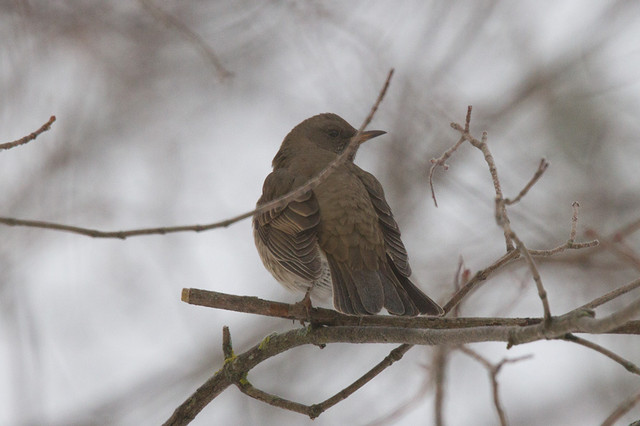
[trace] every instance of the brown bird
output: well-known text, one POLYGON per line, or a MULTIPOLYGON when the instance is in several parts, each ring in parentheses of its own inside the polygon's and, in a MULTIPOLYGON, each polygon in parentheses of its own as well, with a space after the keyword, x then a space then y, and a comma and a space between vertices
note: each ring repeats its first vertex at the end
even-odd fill
MULTIPOLYGON (((400 230, 385 199, 383 188, 376 178, 350 161, 345 161, 314 189, 289 202, 285 207, 254 215, 253 219, 255 243, 264 265, 279 282, 290 289, 303 291, 321 297, 332 293, 334 307, 343 314, 366 315, 377 314, 384 307, 390 314, 412 316, 421 314, 442 315, 443 309, 415 286, 411 279, 411 272, 405 247, 400 237, 400 230)), ((326 113, 311 117, 298 125, 286 136, 272 163, 274 171, 266 177, 258 206, 283 195, 304 184, 337 158, 356 134, 356 129, 336 114, 326 113)), ((387 132, 373 130, 360 133, 358 144, 387 132)))

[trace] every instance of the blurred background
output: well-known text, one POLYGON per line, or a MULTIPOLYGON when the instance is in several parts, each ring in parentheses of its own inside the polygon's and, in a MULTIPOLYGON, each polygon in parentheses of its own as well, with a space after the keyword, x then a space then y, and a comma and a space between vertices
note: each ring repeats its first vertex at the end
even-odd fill
MULTIPOLYGON (((473 274, 504 254, 504 237, 494 218, 494 189, 481 153, 465 144, 433 178, 439 207, 435 209, 428 186, 429 163, 459 139, 448 123, 464 121, 467 105, 475 107, 470 128, 477 137, 486 129, 506 197, 514 197, 531 177, 543 156, 552 164, 541 180, 521 202, 509 209, 513 227, 530 248, 550 248, 563 243, 569 235, 572 201, 581 203, 578 240, 591 228, 604 238, 639 219, 640 3, 633 1, 398 1, 96 1, 0 0, 0 143, 15 140, 33 131, 56 114, 52 129, 27 145, 0 153, 0 216, 42 220, 108 230, 215 222, 252 209, 282 138, 300 121, 319 112, 336 112, 357 128, 369 111, 391 67, 396 70, 388 93, 370 127, 389 132, 361 149, 356 162, 380 178, 401 229, 415 273, 427 293, 442 303, 451 295, 460 256, 473 274)), ((278 285, 262 266, 255 250, 249 220, 208 232, 103 240, 49 230, 0 226, 0 425, 158 424, 222 365, 221 326, 229 325, 236 353, 245 351, 268 334, 299 326, 287 321, 190 306, 180 301, 181 288, 192 287, 290 302, 301 299, 278 285)), ((495 364, 505 357, 534 356, 503 368, 499 376, 501 400, 508 418, 513 425, 598 424, 640 387, 639 379, 599 353, 562 341, 545 341, 508 349, 502 342, 469 346, 495 364)), ((314 421, 313 425, 434 424, 434 348, 417 347, 368 385, 314 421)), ((306 403, 320 402, 353 381, 386 356, 393 345, 332 345, 296 349, 262 364, 248 375, 255 387, 306 403)), ((561 314, 638 277, 640 262, 602 247, 538 261, 554 315, 561 314)), ((487 369, 456 350, 445 359, 444 424, 497 425, 487 369)), ((543 313, 529 270, 518 262, 497 274, 462 304, 463 316, 539 316, 543 313)), ((229 388, 200 414, 192 424, 312 424, 303 416, 273 408, 229 388)), ((640 347, 637 336, 586 336, 638 364, 640 347)), ((637 232, 612 248, 640 251, 637 232)), ((599 309, 599 316, 632 300, 634 294, 599 309)), ((640 419, 640 408, 635 407, 620 424, 640 419)))

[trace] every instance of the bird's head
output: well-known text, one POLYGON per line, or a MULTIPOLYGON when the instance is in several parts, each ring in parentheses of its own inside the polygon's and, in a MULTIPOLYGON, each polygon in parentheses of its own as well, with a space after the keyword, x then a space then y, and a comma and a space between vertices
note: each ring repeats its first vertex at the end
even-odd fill
MULTIPOLYGON (((285 137, 280 150, 274 159, 274 167, 293 155, 311 155, 318 148, 326 153, 332 153, 338 155, 343 152, 353 137, 357 134, 357 130, 346 121, 336 114, 330 113, 323 113, 312 117, 305 120, 299 124, 285 137)), ((370 139, 386 133, 387 132, 376 130, 362 132, 358 138, 358 143, 362 143, 370 139)))

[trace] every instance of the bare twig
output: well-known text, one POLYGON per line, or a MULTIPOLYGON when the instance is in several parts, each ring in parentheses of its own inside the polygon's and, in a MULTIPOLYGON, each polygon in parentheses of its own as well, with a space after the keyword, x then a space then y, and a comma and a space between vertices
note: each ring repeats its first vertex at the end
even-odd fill
POLYGON ((639 230, 640 230, 640 219, 637 219, 614 232, 614 234, 610 237, 614 241, 618 241, 624 238, 624 237, 632 234, 639 230))
POLYGON ((38 129, 30 134, 12 142, 9 142, 0 144, 0 151, 10 149, 27 143, 34 140, 41 134, 49 130, 52 124, 56 121, 56 117, 52 115, 49 120, 38 129))
POLYGON ((571 342, 576 343, 591 349, 604 355, 623 366, 626 370, 636 375, 640 375, 640 368, 633 363, 625 359, 611 351, 595 343, 585 339, 579 337, 570 333, 566 335, 561 339, 571 342))
MULTIPOLYGON (((529 266, 538 290, 539 296, 543 305, 545 324, 548 325, 551 320, 551 316, 547 294, 542 283, 542 281, 532 256, 522 241, 511 228, 506 209, 507 202, 503 195, 495 161, 487 145, 487 132, 483 132, 480 142, 469 133, 467 124, 464 129, 458 123, 451 123, 452 127, 462 133, 462 137, 482 152, 490 172, 494 186, 495 194, 495 209, 496 221, 503 229, 506 245, 507 252, 513 251, 514 247, 514 243, 529 266)), ((538 171, 516 198, 514 202, 520 199, 539 178, 547 167, 546 161, 542 160, 539 166, 538 171)), ((471 107, 468 107, 467 119, 469 119, 471 107)))
MULTIPOLYGON (((640 402, 640 392, 637 392, 619 405, 603 422, 600 426, 614 426, 619 419, 636 405, 640 402)), ((638 422, 634 422, 628 426, 634 426, 638 424, 638 422)))
POLYGON ((325 411, 346 398, 359 389, 387 368, 397 361, 399 361, 407 351, 413 347, 413 345, 406 344, 402 344, 391 351, 388 356, 383 359, 380 363, 375 366, 364 375, 343 390, 319 404, 314 405, 310 407, 312 413, 311 418, 315 418, 325 411))
POLYGON ((543 285, 541 277, 531 254, 519 237, 511 229, 510 235, 511 239, 516 243, 516 246, 528 264, 538 291, 538 294, 543 306, 545 324, 549 324, 551 320, 551 315, 549 303, 546 291, 543 285))
MULTIPOLYGON (((414 394, 409 397, 406 401, 396 406, 388 413, 366 424, 366 426, 385 426, 391 424, 397 424, 402 416, 424 401, 424 398, 432 387, 432 377, 426 374, 421 385, 414 394)), ((430 370, 434 370, 432 366, 430 370)))
POLYGON ((233 74, 225 68, 213 50, 202 37, 174 16, 165 11, 160 7, 156 5, 150 0, 139 0, 142 6, 146 9, 159 21, 168 26, 174 27, 184 38, 196 47, 210 63, 221 81, 231 77, 233 74))
MULTIPOLYGON (((431 192, 435 207, 438 207, 433 184, 433 177, 436 167, 439 166, 443 167, 444 170, 448 170, 449 166, 446 164, 446 160, 453 154, 466 139, 462 136, 453 146, 442 154, 439 158, 435 158, 431 159, 432 165, 429 172, 429 183, 431 192)), ((465 120, 465 125, 464 129, 467 134, 470 130, 471 110, 473 109, 469 105, 467 112, 465 120)))
POLYGON ((509 262, 519 257, 519 252, 515 251, 515 250, 507 253, 488 267, 479 271, 456 292, 448 302, 444 305, 443 309, 446 314, 459 304, 466 295, 484 281, 494 272, 509 262))
MULTIPOLYGON (((531 269, 545 312, 545 318, 550 318, 548 302, 541 279, 532 257, 544 257, 556 255, 568 249, 579 249, 598 246, 597 240, 580 243, 575 243, 579 204, 575 201, 572 205, 573 213, 569 238, 564 244, 549 250, 533 250, 526 248, 520 239, 519 250, 509 250, 509 246, 513 244, 513 237, 518 238, 511 228, 505 207, 507 200, 503 199, 496 168, 491 154, 486 143, 486 133, 483 134, 483 138, 480 142, 468 133, 471 109, 469 106, 464 129, 456 123, 452 123, 453 128, 463 133, 461 140, 467 140, 483 152, 491 173, 496 193, 496 219, 504 231, 507 245, 507 253, 492 265, 484 270, 480 271, 459 290, 454 295, 444 307, 445 314, 455 307, 465 296, 481 282, 487 279, 487 276, 507 263, 523 256, 531 269)), ((522 198, 548 167, 548 163, 543 158, 539 165, 538 171, 516 198, 509 203, 514 203, 522 198)), ((443 165, 445 160, 455 151, 460 144, 460 140, 454 147, 449 150, 438 159, 433 160, 432 172, 436 165, 443 165)))
POLYGON ((433 380, 435 384, 434 413, 435 420, 434 423, 437 426, 444 426, 444 408, 445 386, 446 381, 445 379, 448 357, 450 350, 445 346, 443 347, 438 347, 434 353, 433 360, 433 380))
MULTIPOLYGON (((461 282, 466 283, 469 281, 470 271, 469 269, 464 268, 464 259, 460 255, 457 269, 455 274, 454 281, 454 287, 456 294, 460 291, 461 286, 461 282)), ((458 317, 460 312, 460 302, 454 306, 452 317, 458 317)))
POLYGON ((491 382, 492 392, 494 405, 500 421, 501 426, 507 426, 507 418, 499 398, 499 384, 497 380, 497 376, 504 365, 508 363, 513 363, 532 358, 532 355, 528 355, 509 359, 506 358, 501 360, 498 364, 493 364, 476 352, 464 346, 462 346, 458 349, 481 364, 488 370, 491 382))
POLYGON ((43 221, 27 220, 4 217, 0 217, 0 223, 11 226, 21 226, 70 232, 95 238, 112 238, 125 239, 129 237, 145 235, 166 234, 180 232, 201 232, 230 225, 239 221, 267 211, 280 208, 286 205, 292 200, 315 188, 342 164, 354 156, 360 144, 360 135, 369 124, 383 99, 389 86, 394 70, 390 69, 383 87, 369 113, 358 130, 345 149, 336 159, 317 175, 301 186, 290 192, 269 202, 265 203, 250 211, 225 220, 203 225, 190 225, 167 227, 146 228, 118 231, 104 231, 43 221))
POLYGON ((614 233, 613 237, 602 237, 593 229, 587 229, 587 235, 596 238, 600 241, 602 247, 609 250, 618 257, 624 261, 632 265, 636 270, 640 271, 640 256, 634 252, 632 248, 625 244, 621 234, 617 233, 614 233))
POLYGON ((510 198, 505 199, 505 204, 510 205, 514 204, 521 200, 528 192, 539 179, 547 169, 550 164, 543 158, 540 162, 538 168, 533 176, 530 180, 526 185, 514 199, 508 199, 510 198))
MULTIPOLYGON (((489 169, 492 179, 496 196, 496 217, 499 224, 504 224, 509 225, 510 221, 507 214, 500 182, 498 176, 496 164, 487 144, 487 132, 483 132, 480 140, 478 140, 469 133, 468 126, 463 127, 456 123, 451 123, 451 127, 461 133, 461 137, 470 143, 482 152, 489 169)), ((504 233, 507 251, 511 251, 515 248, 509 234, 505 229, 504 233)), ((467 119, 469 119, 472 107, 468 106, 467 119)))
POLYGON ((567 243, 570 247, 574 243, 577 231, 577 227, 579 208, 580 207, 578 202, 575 200, 572 204, 573 214, 572 213, 571 226, 570 235, 568 240, 567 243))
POLYGON ((597 239, 581 243, 575 243, 575 239, 577 231, 577 227, 579 208, 579 202, 572 202, 572 208, 573 212, 571 222, 571 228, 569 238, 564 244, 548 250, 529 250, 532 256, 541 257, 546 257, 558 254, 568 249, 580 249, 594 247, 598 246, 601 243, 597 239))
POLYGON ((629 283, 602 296, 597 298, 590 302, 577 309, 593 309, 618 297, 639 287, 640 287, 640 278, 629 283))

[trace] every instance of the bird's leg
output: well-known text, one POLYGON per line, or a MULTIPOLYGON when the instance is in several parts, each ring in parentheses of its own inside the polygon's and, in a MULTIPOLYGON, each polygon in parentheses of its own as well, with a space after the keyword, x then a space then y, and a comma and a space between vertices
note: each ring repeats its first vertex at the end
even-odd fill
MULTIPOLYGON (((305 295, 302 300, 296 303, 296 305, 300 305, 305 308, 306 314, 306 318, 307 322, 311 324, 312 322, 311 314, 312 306, 310 295, 312 288, 313 287, 309 287, 306 292, 305 295)), ((304 325, 305 321, 301 320, 301 324, 304 325)))

